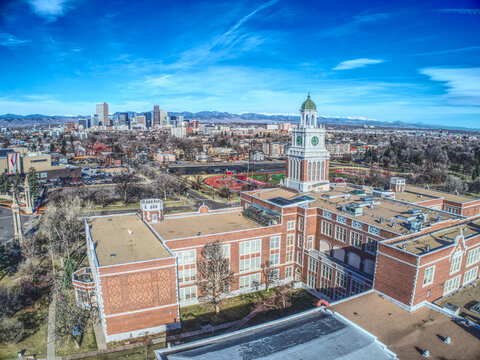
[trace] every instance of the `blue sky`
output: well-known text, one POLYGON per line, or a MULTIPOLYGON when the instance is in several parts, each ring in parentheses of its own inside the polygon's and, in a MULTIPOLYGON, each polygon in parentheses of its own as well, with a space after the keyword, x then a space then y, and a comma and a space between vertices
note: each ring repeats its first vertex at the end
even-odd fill
POLYGON ((190 111, 213 110, 233 112, 296 113, 309 90, 320 115, 364 118, 389 121, 419 122, 480 128, 480 1, 340 1, 270 0, 224 1, 22 0, 1 0, 0 8, 0 113, 87 114, 94 112, 96 103, 108 101, 111 111, 146 111, 156 104, 169 111, 190 111))

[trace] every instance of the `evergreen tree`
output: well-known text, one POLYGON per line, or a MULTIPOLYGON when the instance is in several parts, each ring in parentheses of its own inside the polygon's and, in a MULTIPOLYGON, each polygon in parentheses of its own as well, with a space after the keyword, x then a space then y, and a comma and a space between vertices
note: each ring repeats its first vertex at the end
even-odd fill
POLYGON ((20 173, 16 173, 13 178, 13 189, 17 194, 20 190, 22 185, 23 179, 22 175, 20 173))
POLYGON ((31 194, 34 200, 38 195, 38 193, 40 186, 37 176, 37 172, 36 172, 35 168, 31 167, 29 170, 27 175, 30 188, 31 194))
POLYGON ((10 190, 10 184, 8 176, 6 173, 2 173, 0 176, 0 193, 8 194, 10 190))

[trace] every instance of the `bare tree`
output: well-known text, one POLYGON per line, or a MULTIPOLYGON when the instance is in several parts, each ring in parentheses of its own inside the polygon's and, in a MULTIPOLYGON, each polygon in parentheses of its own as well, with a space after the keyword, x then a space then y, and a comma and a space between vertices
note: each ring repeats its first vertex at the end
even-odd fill
POLYGON ((115 190, 122 199, 124 205, 127 205, 128 203, 137 192, 137 187, 135 183, 135 177, 130 172, 124 172, 114 177, 113 182, 116 182, 115 190))
POLYGON ((197 265, 198 277, 197 284, 201 291, 204 301, 210 304, 214 307, 216 314, 218 314, 221 301, 230 291, 230 287, 233 280, 234 273, 230 270, 230 261, 225 257, 224 248, 220 241, 217 241, 206 244, 202 250, 202 259, 198 260, 197 265))
POLYGON ((276 281, 278 281, 277 273, 271 269, 271 264, 269 260, 267 260, 261 264, 261 268, 263 276, 265 280, 266 287, 266 291, 268 291, 271 285, 275 284, 276 281))
POLYGON ((169 175, 164 174, 160 174, 156 177, 154 186, 162 193, 164 201, 166 199, 168 194, 172 192, 174 192, 175 187, 175 183, 174 182, 169 175))
POLYGON ((74 291, 64 289, 58 295, 58 299, 56 307, 57 314, 56 317, 56 333, 60 340, 64 341, 68 338, 73 340, 77 348, 80 347, 84 332, 91 314, 90 311, 82 309, 76 305, 76 301, 74 291))
POLYGON ((192 177, 191 184, 192 188, 195 190, 201 190, 201 189, 203 186, 203 179, 201 175, 195 175, 192 177))
POLYGON ((55 260, 56 256, 60 256, 63 265, 64 259, 70 257, 74 247, 78 245, 82 238, 82 234, 84 229, 84 225, 79 215, 82 213, 81 200, 77 197, 66 197, 59 201, 50 203, 47 209, 42 216, 40 227, 40 234, 46 239, 47 247, 51 259, 53 275, 55 276, 55 260))

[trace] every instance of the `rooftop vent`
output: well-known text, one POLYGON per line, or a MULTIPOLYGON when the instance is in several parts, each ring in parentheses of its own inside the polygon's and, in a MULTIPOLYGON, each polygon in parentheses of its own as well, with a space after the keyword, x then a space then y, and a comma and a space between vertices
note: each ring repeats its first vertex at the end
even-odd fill
POLYGON ((419 214, 421 213, 421 209, 409 209, 408 212, 410 214, 416 214, 414 215, 419 214))
POLYGON ((363 196, 359 199, 362 201, 366 202, 373 201, 375 198, 372 196, 363 196))
POLYGON ((429 252, 430 250, 430 245, 427 244, 425 248, 425 252, 429 252))
POLYGON ((359 216, 363 214, 363 208, 357 204, 355 203, 350 203, 342 206, 342 211, 346 213, 350 214, 354 216, 359 216))
POLYGON ((115 255, 117 254, 114 253, 110 254, 111 259, 112 258, 115 258, 117 256, 115 255))
POLYGON ((108 222, 111 222, 113 220, 110 218, 109 217, 108 222))
POLYGON ((132 235, 133 233, 133 231, 129 229, 128 230, 129 235, 132 235))

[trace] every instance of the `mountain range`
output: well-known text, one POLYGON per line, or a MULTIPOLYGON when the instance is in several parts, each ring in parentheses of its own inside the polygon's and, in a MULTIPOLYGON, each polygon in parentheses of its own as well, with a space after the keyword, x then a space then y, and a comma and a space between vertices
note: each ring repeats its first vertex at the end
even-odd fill
MULTIPOLYGON (((209 111, 202 111, 197 113, 187 112, 169 112, 169 116, 182 116, 187 120, 191 120, 195 119, 204 122, 229 123, 247 122, 252 123, 291 122, 299 122, 299 116, 287 114, 264 114, 252 113, 232 114, 227 112, 209 111)), ((394 127, 398 128, 423 129, 440 129, 474 131, 480 131, 480 128, 470 128, 450 126, 449 127, 437 125, 418 123, 410 123, 399 121, 391 122, 359 118, 325 117, 319 116, 319 121, 326 124, 361 126, 394 127)), ((75 121, 86 116, 56 115, 49 115, 35 114, 27 115, 5 114, 0 116, 0 127, 18 127, 56 125, 70 121, 75 121)))

